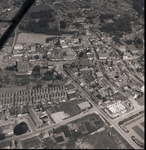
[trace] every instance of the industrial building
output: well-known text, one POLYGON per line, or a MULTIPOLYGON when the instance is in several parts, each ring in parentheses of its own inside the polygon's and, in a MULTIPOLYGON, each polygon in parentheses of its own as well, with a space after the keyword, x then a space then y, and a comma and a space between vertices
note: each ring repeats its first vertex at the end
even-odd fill
POLYGON ((78 107, 79 107, 81 111, 83 111, 90 108, 91 106, 91 104, 87 101, 79 104, 78 103, 78 107))

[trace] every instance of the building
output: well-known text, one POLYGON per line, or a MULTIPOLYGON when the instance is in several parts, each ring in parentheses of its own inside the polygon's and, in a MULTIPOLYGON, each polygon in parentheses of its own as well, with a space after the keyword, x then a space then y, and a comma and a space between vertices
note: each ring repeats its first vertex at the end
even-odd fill
POLYGON ((127 51, 126 50, 126 46, 121 46, 117 48, 119 49, 119 50, 123 52, 127 51))
POLYGON ((12 124, 9 125, 8 123, 8 125, 0 127, 2 131, 2 132, 6 137, 9 136, 13 136, 14 134, 14 130, 13 132, 14 128, 12 124))
POLYGON ((43 125, 43 122, 42 121, 32 107, 29 111, 29 114, 35 125, 39 128, 43 125))
POLYGON ((126 53, 126 51, 123 56, 123 60, 127 60, 132 58, 132 55, 130 53, 126 53))
POLYGON ((23 49, 23 46, 21 45, 16 45, 15 44, 14 49, 23 49))
POLYGON ((103 75, 101 71, 97 72, 96 73, 97 77, 103 77, 103 75))
POLYGON ((87 101, 79 104, 78 103, 78 107, 79 107, 81 111, 83 111, 90 108, 91 106, 91 104, 87 101))
POLYGON ((77 96, 75 91, 71 91, 73 92, 68 92, 67 94, 69 101, 76 100, 76 98, 77 96))
POLYGON ((32 104, 35 100, 36 102, 41 100, 44 99, 49 100, 49 97, 48 88, 44 88, 31 90, 26 90, 26 87, 23 87, 19 86, 21 87, 7 88, 2 88, 0 92, 1 92, 0 95, 0 105, 6 106, 18 104, 22 104, 26 102, 32 102, 32 104), (39 98, 38 96, 39 94, 39 98))
POLYGON ((60 45, 62 49, 64 48, 68 48, 68 45, 64 42, 60 42, 60 45))
POLYGON ((102 60, 108 59, 109 55, 108 53, 98 53, 99 59, 101 60, 104 59, 102 60))

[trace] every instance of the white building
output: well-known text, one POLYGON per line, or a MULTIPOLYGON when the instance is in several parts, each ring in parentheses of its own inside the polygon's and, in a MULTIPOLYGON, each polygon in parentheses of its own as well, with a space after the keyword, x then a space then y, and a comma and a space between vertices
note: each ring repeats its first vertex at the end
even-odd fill
POLYGON ((23 46, 22 45, 18 45, 18 44, 14 46, 14 49, 23 49, 23 46))

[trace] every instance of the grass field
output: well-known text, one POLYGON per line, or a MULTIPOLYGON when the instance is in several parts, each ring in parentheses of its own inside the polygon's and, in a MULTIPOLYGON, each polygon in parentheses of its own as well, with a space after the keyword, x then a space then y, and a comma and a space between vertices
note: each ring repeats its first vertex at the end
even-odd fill
POLYGON ((67 90, 70 90, 75 88, 76 87, 72 84, 68 84, 63 87, 67 88, 67 90))
POLYGON ((123 101, 127 100, 127 98, 119 93, 118 91, 117 93, 116 93, 113 95, 112 96, 113 100, 119 100, 123 101))
POLYGON ((52 37, 55 37, 55 35, 47 35, 43 34, 29 33, 20 33, 18 36, 17 40, 17 44, 26 43, 27 44, 38 43, 42 44, 41 43, 43 44, 44 42, 45 44, 46 38, 52 37))
POLYGON ((70 115, 70 117, 74 116, 80 113, 81 113, 81 111, 77 106, 78 104, 87 101, 84 99, 80 99, 82 100, 76 100, 68 102, 59 103, 59 105, 55 105, 53 108, 57 111, 55 112, 63 111, 68 114, 70 115))
POLYGON ((34 136, 34 137, 21 141, 22 143, 22 147, 23 149, 27 149, 32 147, 37 146, 41 144, 41 142, 37 136, 34 136))

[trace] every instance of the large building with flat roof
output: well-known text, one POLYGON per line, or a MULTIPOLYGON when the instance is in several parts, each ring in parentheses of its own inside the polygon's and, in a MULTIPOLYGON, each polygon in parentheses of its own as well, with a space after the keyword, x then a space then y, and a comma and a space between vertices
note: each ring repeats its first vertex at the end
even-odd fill
POLYGON ((81 111, 88 109, 91 107, 91 104, 87 101, 79 104, 78 103, 78 107, 79 107, 81 111))

